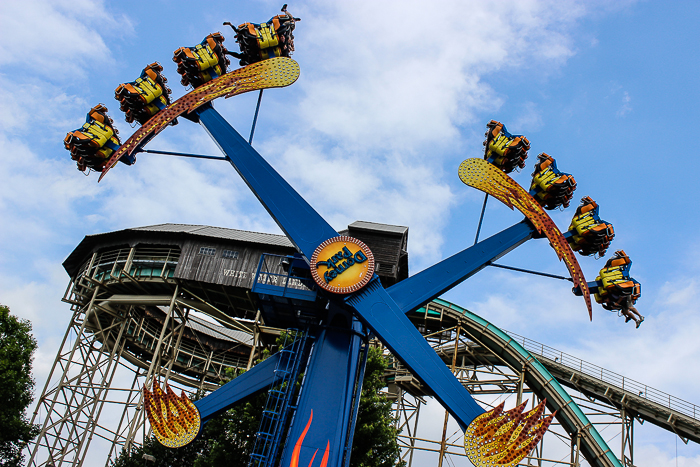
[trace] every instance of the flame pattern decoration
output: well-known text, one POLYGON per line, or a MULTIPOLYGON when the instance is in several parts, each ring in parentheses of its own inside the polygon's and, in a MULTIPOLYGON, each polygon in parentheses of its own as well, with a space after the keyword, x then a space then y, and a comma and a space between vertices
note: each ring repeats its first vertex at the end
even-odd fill
POLYGON ((143 390, 145 410, 155 436, 162 445, 172 448, 182 447, 194 440, 200 430, 201 418, 198 409, 188 398, 183 391, 180 397, 176 395, 166 382, 165 393, 160 387, 159 383, 154 381, 153 390, 149 391, 145 386, 143 390))
POLYGON ((508 411, 503 411, 504 403, 481 415, 471 422, 465 433, 465 448, 467 456, 475 467, 511 467, 516 465, 531 452, 544 435, 548 428, 556 412, 542 419, 546 402, 546 398, 530 411, 523 413, 527 401, 508 411))
POLYGON ((459 169, 459 176, 462 182, 469 186, 476 188, 496 198, 511 209, 516 208, 531 221, 540 234, 546 235, 559 259, 564 261, 575 285, 579 287, 586 303, 590 319, 592 320, 592 308, 589 289, 585 278, 578 262, 566 239, 553 221, 540 205, 514 180, 495 166, 482 159, 470 158, 461 163, 459 169))
POLYGON ((102 179, 124 154, 130 155, 140 146, 162 131, 176 118, 184 113, 192 112, 204 104, 224 95, 227 98, 251 91, 277 87, 284 87, 293 84, 299 76, 300 70, 298 63, 290 58, 281 57, 266 60, 232 71, 202 85, 174 102, 152 117, 133 134, 112 156, 105 166, 98 181, 102 179))
MULTIPOLYGON (((313 417, 313 410, 311 410, 310 416, 306 426, 296 443, 293 451, 292 456, 290 463, 290 467, 299 467, 299 459, 303 442, 304 439, 311 425, 313 417)), ((321 461, 320 467, 327 467, 330 452, 330 445, 328 440, 325 452, 321 461)), ((312 467, 316 456, 318 452, 318 449, 316 449, 307 467, 312 467)))

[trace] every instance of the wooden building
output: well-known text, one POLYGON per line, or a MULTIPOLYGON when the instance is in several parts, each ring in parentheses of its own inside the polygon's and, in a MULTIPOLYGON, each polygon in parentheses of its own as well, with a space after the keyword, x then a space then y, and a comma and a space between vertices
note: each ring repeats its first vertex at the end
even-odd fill
MULTIPOLYGON (((108 282, 113 293, 134 293, 128 282, 137 282, 150 295, 171 294, 173 283, 178 283, 185 298, 199 298, 230 317, 248 319, 255 318, 257 307, 250 293, 257 270, 263 255, 292 255, 296 252, 286 236, 207 226, 176 224, 160 224, 86 236, 62 264, 74 282, 83 275, 101 282, 108 282)), ((407 227, 356 221, 340 234, 353 236, 366 243, 375 255, 376 271, 385 286, 389 286, 408 276, 407 227)), ((273 265, 276 272, 283 272, 279 262, 273 265)))

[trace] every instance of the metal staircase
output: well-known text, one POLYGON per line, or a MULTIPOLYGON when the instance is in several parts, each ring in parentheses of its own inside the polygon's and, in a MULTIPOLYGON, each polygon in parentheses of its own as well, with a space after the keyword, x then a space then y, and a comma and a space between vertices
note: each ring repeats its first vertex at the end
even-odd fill
POLYGON ((248 466, 253 467, 272 467, 277 457, 281 439, 287 426, 287 421, 292 411, 296 408, 292 400, 294 396, 296 383, 302 367, 302 363, 307 355, 306 348, 308 337, 306 331, 290 329, 285 333, 285 340, 280 351, 281 357, 275 370, 276 383, 268 392, 268 396, 256 437, 254 448, 248 466))

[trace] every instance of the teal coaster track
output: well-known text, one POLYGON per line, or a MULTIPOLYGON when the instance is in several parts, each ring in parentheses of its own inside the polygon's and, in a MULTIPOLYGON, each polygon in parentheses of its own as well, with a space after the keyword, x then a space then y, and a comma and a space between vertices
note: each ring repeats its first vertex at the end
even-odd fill
MULTIPOLYGON (((452 310, 472 339, 508 364, 513 369, 524 374, 526 383, 540 399, 547 399, 549 408, 557 411, 556 418, 569 434, 578 434, 581 451, 588 462, 595 467, 622 467, 621 463, 587 417, 568 393, 541 363, 512 337, 485 319, 459 306, 441 299, 435 299, 434 302, 452 310)), ((426 308, 421 308, 412 313, 419 314, 426 313, 426 308)))

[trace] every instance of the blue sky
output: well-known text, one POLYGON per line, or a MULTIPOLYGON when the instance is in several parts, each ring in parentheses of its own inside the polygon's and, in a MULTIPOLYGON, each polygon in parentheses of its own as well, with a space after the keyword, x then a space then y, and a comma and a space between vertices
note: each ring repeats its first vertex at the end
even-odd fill
MULTIPOLYGON (((503 121, 511 132, 525 134, 533 144, 526 169, 513 177, 527 187, 535 156, 542 151, 556 157, 560 169, 574 175, 579 185, 573 202, 588 194, 601 205, 600 217, 614 224, 617 236, 609 252, 623 248, 633 259, 632 275, 642 283, 643 295, 637 306, 647 319, 639 329, 597 306, 590 324, 582 299, 572 296, 568 283, 489 268, 447 294, 447 298, 503 327, 689 401, 700 404, 700 378, 696 369, 700 354, 700 242, 696 198, 698 183, 695 131, 698 126, 700 59, 699 2, 572 1, 456 2, 348 2, 306 1, 289 4, 290 12, 302 18, 295 35, 301 77, 292 87, 265 92, 254 145, 337 230, 358 219, 409 226, 410 268, 416 272, 472 244, 483 195, 459 182, 457 168, 462 159, 480 156, 485 125, 491 118, 503 121), (327 181, 339 173, 348 181, 340 198, 327 181)), ((40 392, 69 319, 69 307, 59 301, 69 280, 60 264, 85 235, 162 222, 204 224, 277 233, 277 228, 231 168, 216 161, 193 161, 141 153, 134 167, 117 166, 102 183, 77 171, 62 143, 65 133, 81 125, 89 108, 100 102, 107 105, 123 140, 132 133, 112 97, 117 84, 135 79, 146 64, 161 61, 175 98, 185 93, 170 57, 176 48, 198 44, 209 32, 222 31, 229 49, 237 49, 231 32, 222 22, 265 21, 280 10, 278 2, 211 2, 197 10, 190 1, 112 2, 27 0, 3 2, 0 8, 0 289, 0 302, 32 322, 40 345, 34 366, 40 392)), ((148 148, 218 155, 217 149, 199 126, 183 121, 150 143, 148 148)), ((676 466, 674 436, 646 426, 637 430, 637 466, 676 466)), ((544 241, 532 241, 502 259, 501 263, 563 275, 567 271, 544 241)), ((257 96, 245 95, 215 105, 244 136, 248 134, 257 96)), ((520 220, 520 215, 490 200, 482 235, 490 235, 520 220)), ((700 466, 700 448, 678 444, 678 466, 700 466)), ((589 281, 594 279, 603 262, 583 257, 580 262, 589 281)), ((560 228, 566 228, 574 210, 552 213, 560 228)))

